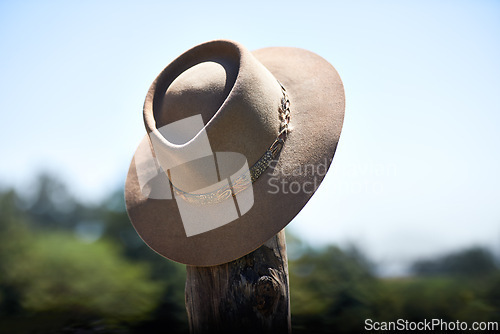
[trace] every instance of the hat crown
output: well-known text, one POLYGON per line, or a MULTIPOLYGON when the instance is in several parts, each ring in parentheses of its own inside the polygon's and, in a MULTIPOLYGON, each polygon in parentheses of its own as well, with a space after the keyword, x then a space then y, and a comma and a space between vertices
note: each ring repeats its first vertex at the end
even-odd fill
MULTIPOLYGON (((144 117, 146 128, 151 138, 157 159, 164 170, 170 169, 174 161, 187 162, 181 158, 183 152, 197 150, 206 138, 201 135, 206 133, 212 152, 236 152, 245 156, 250 166, 263 155, 276 138, 279 131, 279 110, 282 94, 281 87, 274 77, 249 51, 239 44, 231 41, 220 40, 202 44, 188 51, 176 59, 162 71, 150 88, 144 107, 144 117), (174 141, 166 134, 159 131, 164 126, 196 115, 201 115, 204 127, 194 132, 192 137, 174 141)), ((214 182, 213 178, 208 177, 203 163, 185 164, 183 174, 190 177, 176 178, 174 185, 187 191, 208 186, 214 182)))

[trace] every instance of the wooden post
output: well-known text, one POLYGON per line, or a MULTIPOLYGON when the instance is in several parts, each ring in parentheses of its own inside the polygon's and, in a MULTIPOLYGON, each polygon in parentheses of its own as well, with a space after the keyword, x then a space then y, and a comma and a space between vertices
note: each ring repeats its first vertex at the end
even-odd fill
POLYGON ((186 304, 190 330, 191 334, 220 333, 291 333, 287 256, 286 251, 285 232, 283 230, 258 249, 249 254, 229 263, 210 267, 187 266, 187 274, 185 294, 186 304))

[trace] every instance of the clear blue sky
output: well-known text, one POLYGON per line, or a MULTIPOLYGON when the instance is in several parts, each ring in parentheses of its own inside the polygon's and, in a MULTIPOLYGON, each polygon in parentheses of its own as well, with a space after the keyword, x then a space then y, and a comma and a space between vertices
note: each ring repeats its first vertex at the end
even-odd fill
POLYGON ((65 180, 73 193, 86 200, 98 200, 122 184, 133 152, 144 133, 141 109, 147 89, 159 71, 178 55, 198 43, 217 38, 234 39, 253 49, 270 46, 293 46, 308 49, 324 57, 337 68, 345 85, 347 105, 344 127, 333 167, 315 196, 291 225, 291 229, 313 243, 356 243, 389 272, 397 273, 400 264, 408 260, 475 244, 489 245, 500 254, 500 2, 496 1, 309 1, 196 2, 138 1, 4 1, 0 1, 0 184, 27 187, 40 170, 51 170, 65 180))

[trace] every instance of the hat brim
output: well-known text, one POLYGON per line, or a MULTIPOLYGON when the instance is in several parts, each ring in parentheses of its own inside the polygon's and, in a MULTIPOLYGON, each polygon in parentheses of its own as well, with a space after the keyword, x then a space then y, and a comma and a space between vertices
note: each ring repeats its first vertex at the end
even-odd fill
POLYGON ((321 57, 307 50, 284 47, 271 47, 257 50, 251 53, 285 86, 291 102, 290 132, 275 167, 269 169, 252 185, 254 194, 254 204, 248 212, 232 222, 210 231, 187 238, 175 199, 168 200, 150 199, 142 195, 133 158, 128 173, 125 186, 125 198, 128 215, 136 231, 149 247, 161 255, 174 261, 190 265, 203 266, 216 265, 232 261, 256 249, 281 230, 296 216, 309 200, 323 179, 332 161, 338 142, 344 118, 345 100, 343 85, 337 72, 331 64, 321 57))

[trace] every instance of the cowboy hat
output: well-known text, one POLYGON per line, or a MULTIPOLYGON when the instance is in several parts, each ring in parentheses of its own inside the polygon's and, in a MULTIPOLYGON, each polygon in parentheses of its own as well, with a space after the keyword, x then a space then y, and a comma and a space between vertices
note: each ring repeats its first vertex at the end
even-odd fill
POLYGON ((152 84, 145 99, 143 114, 147 132, 136 151, 130 165, 125 187, 125 196, 128 215, 139 236, 155 251, 165 257, 184 264, 203 266, 216 265, 234 260, 256 249, 281 230, 296 216, 317 189, 330 165, 337 146, 343 122, 345 103, 343 85, 337 72, 326 60, 307 50, 284 47, 270 47, 251 52, 239 43, 226 40, 215 40, 194 47, 177 58, 162 71, 152 84))

